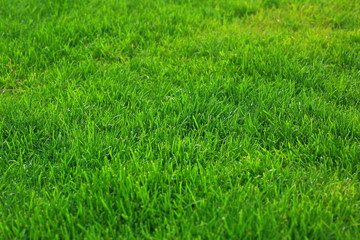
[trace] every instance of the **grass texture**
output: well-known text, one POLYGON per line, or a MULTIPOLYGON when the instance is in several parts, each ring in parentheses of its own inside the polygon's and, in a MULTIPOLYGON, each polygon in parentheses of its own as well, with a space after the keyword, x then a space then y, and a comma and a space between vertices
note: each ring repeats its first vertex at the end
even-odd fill
POLYGON ((360 107, 360 4, 353 0, 122 0, 0 0, 0 236, 12 239, 360 239, 360 107))

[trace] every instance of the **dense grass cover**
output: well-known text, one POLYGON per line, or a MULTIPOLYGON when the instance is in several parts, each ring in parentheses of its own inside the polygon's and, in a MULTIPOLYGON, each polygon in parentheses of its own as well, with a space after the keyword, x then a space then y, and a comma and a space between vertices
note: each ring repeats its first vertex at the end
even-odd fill
POLYGON ((359 192, 360 126, 359 102, 360 96, 360 3, 352 0, 125 0, 0 0, 0 235, 6 239, 64 239, 137 238, 160 239, 360 239, 360 196, 359 192))

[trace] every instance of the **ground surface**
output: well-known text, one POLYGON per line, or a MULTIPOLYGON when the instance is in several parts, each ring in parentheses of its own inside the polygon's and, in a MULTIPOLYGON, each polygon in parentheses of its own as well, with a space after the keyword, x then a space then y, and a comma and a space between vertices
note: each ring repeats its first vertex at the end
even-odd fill
POLYGON ((10 239, 98 239, 103 238, 196 239, 360 239, 359 169, 360 149, 360 4, 353 0, 249 0, 245 1, 193 0, 146 0, 142 1, 88 0, 0 0, 0 235, 10 239))

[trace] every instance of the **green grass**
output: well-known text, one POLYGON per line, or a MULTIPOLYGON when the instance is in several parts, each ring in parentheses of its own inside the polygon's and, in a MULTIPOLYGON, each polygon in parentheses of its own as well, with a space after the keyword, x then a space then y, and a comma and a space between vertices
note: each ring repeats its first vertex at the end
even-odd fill
POLYGON ((156 239, 360 239, 360 5, 353 0, 155 0, 136 1, 132 0, 2 0, 0 6, 0 234, 4 239, 133 239, 137 238, 156 239))

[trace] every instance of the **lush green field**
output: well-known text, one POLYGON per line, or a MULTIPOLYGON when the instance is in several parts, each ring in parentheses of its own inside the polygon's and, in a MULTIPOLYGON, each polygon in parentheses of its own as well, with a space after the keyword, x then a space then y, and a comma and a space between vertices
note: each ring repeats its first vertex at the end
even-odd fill
POLYGON ((2 239, 134 239, 360 239, 360 3, 354 0, 122 0, 0 0, 0 235, 2 239))

